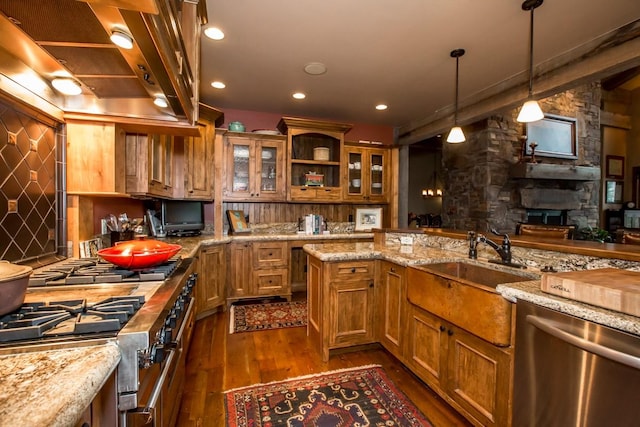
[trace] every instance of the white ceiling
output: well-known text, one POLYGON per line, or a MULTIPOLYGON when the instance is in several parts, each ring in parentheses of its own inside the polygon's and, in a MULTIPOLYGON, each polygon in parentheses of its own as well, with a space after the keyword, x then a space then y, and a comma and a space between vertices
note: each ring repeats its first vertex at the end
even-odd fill
MULTIPOLYGON (((227 35, 221 42, 202 38, 201 102, 222 109, 239 109, 353 122, 400 126, 450 107, 454 103, 455 59, 450 57, 450 50, 463 47, 467 52, 460 60, 460 102, 507 79, 520 76, 522 82, 527 80, 530 13, 522 10, 522 0, 271 0, 207 0, 209 25, 220 27, 227 35), (309 62, 323 62, 329 70, 324 75, 311 76, 304 73, 303 68, 309 62), (224 81, 227 86, 224 90, 213 89, 209 83, 214 80, 224 81), (304 91, 308 98, 297 102, 290 95, 296 91, 304 91), (373 107, 379 103, 388 104, 388 111, 376 111, 373 107)), ((566 54, 573 49, 640 18, 640 0, 546 0, 535 12, 534 63, 539 64, 566 54)))

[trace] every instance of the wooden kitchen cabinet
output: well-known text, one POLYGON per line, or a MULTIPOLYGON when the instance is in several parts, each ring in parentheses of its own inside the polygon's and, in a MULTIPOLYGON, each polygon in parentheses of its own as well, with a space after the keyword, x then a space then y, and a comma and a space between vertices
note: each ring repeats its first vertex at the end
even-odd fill
POLYGON ((126 152, 126 192, 132 195, 150 195, 169 198, 173 197, 173 176, 174 172, 173 139, 172 135, 166 135, 139 133, 124 133, 126 152))
POLYGON ((229 247, 229 286, 227 298, 227 303, 230 304, 238 300, 250 298, 258 298, 272 296, 279 296, 291 300, 291 288, 289 278, 289 258, 288 243, 284 241, 276 241, 274 242, 243 242, 231 243, 229 247))
POLYGON ((324 361, 328 361, 331 349, 371 343, 375 341, 374 326, 374 261, 322 262, 309 255, 308 260, 308 288, 307 292, 308 308, 308 329, 311 340, 316 342, 324 361))
POLYGON ((199 274, 196 290, 196 315, 198 319, 202 318, 216 311, 220 306, 224 306, 226 298, 225 292, 226 272, 226 254, 225 245, 218 245, 216 246, 205 246, 200 249, 197 256, 198 262, 197 266, 199 274))
POLYGON ((66 176, 67 194, 72 195, 103 195, 126 196, 125 160, 126 156, 125 141, 115 123, 80 121, 69 120, 66 125, 67 138, 66 149, 66 176))
POLYGON ((346 144, 344 150, 344 155, 343 164, 346 165, 343 178, 344 186, 344 190, 343 197, 345 201, 364 203, 387 203, 389 198, 390 180, 388 178, 390 170, 389 155, 389 150, 384 148, 376 148, 357 146, 346 144))
POLYGON ((376 287, 376 294, 375 298, 376 304, 377 333, 378 341, 390 352, 399 359, 402 359, 403 351, 403 338, 406 321, 406 271, 405 267, 386 261, 378 261, 378 269, 376 276, 378 283, 376 287))
POLYGON ((279 136, 239 133, 227 133, 225 140, 225 186, 223 193, 225 200, 264 201, 285 201, 285 177, 284 173, 285 165, 284 138, 279 136))
POLYGON ((213 125, 202 122, 197 124, 200 133, 200 137, 184 137, 184 158, 183 162, 184 172, 184 199, 201 200, 213 200, 214 178, 214 147, 215 129, 213 125))
POLYGON ((409 314, 404 360, 408 367, 434 390, 476 425, 491 426, 506 426, 511 425, 510 415, 511 399, 510 379, 512 370, 512 349, 495 346, 436 316, 412 304, 408 304, 409 314))
POLYGON ((344 134, 351 129, 351 125, 285 117, 278 123, 278 129, 283 133, 287 134, 287 201, 335 202, 342 200, 342 153, 344 142, 344 134), (327 149, 322 153, 315 149, 327 149))

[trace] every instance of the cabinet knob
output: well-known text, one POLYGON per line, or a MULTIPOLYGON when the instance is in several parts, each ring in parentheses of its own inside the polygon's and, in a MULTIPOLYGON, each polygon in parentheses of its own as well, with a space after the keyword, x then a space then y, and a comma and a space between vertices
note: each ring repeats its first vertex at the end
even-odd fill
POLYGON ((374 282, 371 282, 369 286, 371 288, 375 287, 374 286, 374 282))
POLYGON ((446 330, 445 326, 441 325, 439 328, 440 331, 443 332, 446 330))
POLYGON ((271 257, 271 256, 274 254, 270 253, 267 255, 271 257))
POLYGON ((454 334, 454 331, 450 329, 448 331, 447 329, 447 333, 450 337, 451 336, 454 334))
POLYGON ((300 187, 300 191, 307 191, 307 188, 306 187, 302 187, 301 189, 300 187))
POLYGON ((396 273, 395 268, 391 268, 390 271, 391 273, 395 273, 395 271, 396 273))
POLYGON ((354 267, 352 267, 351 272, 351 273, 355 273, 356 272, 356 268, 354 267))

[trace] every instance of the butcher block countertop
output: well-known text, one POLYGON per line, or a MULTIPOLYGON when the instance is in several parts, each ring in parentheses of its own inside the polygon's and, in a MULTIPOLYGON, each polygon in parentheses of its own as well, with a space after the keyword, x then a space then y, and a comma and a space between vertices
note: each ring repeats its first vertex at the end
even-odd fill
POLYGON ((107 379, 117 366, 120 360, 120 351, 115 343, 108 343, 103 345, 80 347, 59 350, 39 351, 4 356, 0 356, 0 427, 28 426, 37 427, 73 426, 101 389, 107 379))

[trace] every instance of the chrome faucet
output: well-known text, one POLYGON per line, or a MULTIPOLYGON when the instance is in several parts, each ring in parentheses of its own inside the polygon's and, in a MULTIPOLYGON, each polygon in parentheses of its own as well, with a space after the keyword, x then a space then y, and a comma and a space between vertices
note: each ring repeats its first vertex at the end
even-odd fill
POLYGON ((468 231, 469 249, 469 258, 473 259, 477 259, 477 243, 485 243, 494 249, 500 257, 500 260, 489 260, 489 262, 521 268, 526 268, 526 266, 512 262, 511 242, 507 233, 504 234, 498 233, 495 229, 491 228, 490 230, 494 235, 503 236, 502 244, 499 245, 482 234, 477 234, 473 231, 468 231))

